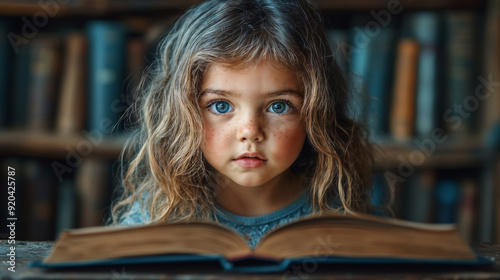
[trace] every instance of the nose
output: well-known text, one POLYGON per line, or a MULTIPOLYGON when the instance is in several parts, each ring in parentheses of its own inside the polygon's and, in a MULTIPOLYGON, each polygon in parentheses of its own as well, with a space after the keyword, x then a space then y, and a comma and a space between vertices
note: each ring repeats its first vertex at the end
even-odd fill
POLYGON ((237 137, 239 141, 246 142, 244 141, 254 142, 258 143, 263 141, 265 137, 262 124, 258 114, 249 114, 246 116, 241 118, 237 130, 237 137))

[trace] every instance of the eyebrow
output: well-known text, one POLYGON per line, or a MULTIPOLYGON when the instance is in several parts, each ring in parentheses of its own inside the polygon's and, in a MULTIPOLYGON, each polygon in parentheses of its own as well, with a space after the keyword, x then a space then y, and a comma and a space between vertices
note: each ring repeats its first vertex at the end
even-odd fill
MULTIPOLYGON (((278 97, 284 95, 290 94, 298 97, 302 99, 303 99, 303 95, 301 92, 291 89, 286 89, 282 90, 266 93, 263 95, 267 98, 271 98, 278 97)), ((210 93, 218 95, 226 95, 238 97, 242 95, 234 92, 216 89, 207 88, 200 93, 200 97, 201 97, 206 94, 210 93)))

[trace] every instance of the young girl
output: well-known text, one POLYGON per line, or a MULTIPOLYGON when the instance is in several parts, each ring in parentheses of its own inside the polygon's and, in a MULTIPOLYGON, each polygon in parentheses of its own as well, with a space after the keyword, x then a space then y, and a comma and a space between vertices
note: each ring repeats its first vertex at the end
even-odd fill
POLYGON ((112 224, 138 224, 179 221, 208 220, 225 224, 243 235, 252 247, 271 229, 305 216, 337 212, 367 212, 370 208, 369 200, 372 160, 371 149, 363 129, 347 117, 348 90, 344 77, 335 63, 319 15, 306 0, 210 0, 186 12, 176 23, 160 44, 158 61, 146 78, 148 82, 138 103, 140 128, 125 153, 132 159, 124 164, 123 189, 112 210, 112 224))

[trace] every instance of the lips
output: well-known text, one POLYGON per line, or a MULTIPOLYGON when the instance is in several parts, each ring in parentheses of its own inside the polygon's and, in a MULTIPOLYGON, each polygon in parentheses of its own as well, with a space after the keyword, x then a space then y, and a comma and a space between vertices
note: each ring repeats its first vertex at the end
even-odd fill
POLYGON ((258 153, 244 153, 234 160, 236 164, 244 168, 256 168, 262 166, 267 161, 263 156, 258 153))
POLYGON ((244 153, 240 155, 236 160, 244 158, 256 158, 262 160, 266 160, 263 156, 258 153, 244 153))

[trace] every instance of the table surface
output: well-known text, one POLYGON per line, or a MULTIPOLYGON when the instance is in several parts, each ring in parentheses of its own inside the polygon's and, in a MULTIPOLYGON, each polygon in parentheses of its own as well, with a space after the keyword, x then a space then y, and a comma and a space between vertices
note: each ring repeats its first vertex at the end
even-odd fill
POLYGON ((0 240, 0 254, 2 259, 0 266, 0 279, 111 279, 115 280, 166 279, 295 279, 326 279, 330 278, 341 279, 500 279, 500 244, 494 244, 482 242, 471 244, 472 248, 481 255, 494 261, 493 266, 471 268, 456 266, 450 266, 446 267, 433 265, 362 265, 358 264, 325 266, 316 267, 314 271, 306 272, 302 267, 289 268, 286 273, 266 274, 245 274, 225 273, 221 268, 212 266, 206 267, 201 266, 191 267, 187 264, 174 264, 159 266, 131 266, 71 269, 61 270, 51 270, 29 267, 28 264, 33 261, 42 259, 49 254, 54 242, 16 241, 16 249, 15 272, 10 272, 7 256, 10 245, 4 240, 0 240))

